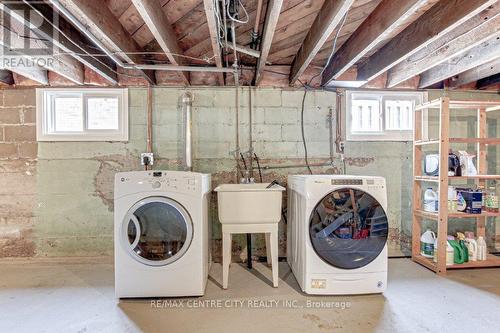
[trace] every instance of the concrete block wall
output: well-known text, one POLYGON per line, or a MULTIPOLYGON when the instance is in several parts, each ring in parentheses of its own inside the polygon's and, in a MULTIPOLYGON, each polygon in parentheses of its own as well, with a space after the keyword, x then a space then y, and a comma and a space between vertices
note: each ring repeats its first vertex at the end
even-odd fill
MULTIPOLYGON (((0 142, 14 145, 7 145, 6 156, 1 158, 0 214, 2 230, 0 237, 1 244, 17 244, 1 250, 0 256, 90 256, 111 255, 113 251, 113 174, 119 171, 140 170, 139 155, 146 150, 146 129, 147 89, 135 88, 129 90, 129 115, 130 137, 128 142, 44 142, 37 145, 34 141, 34 90, 2 90, 2 110, 7 109, 5 114, 1 113, 2 141, 5 128, 27 126, 25 131, 8 130, 9 137, 20 141, 0 142), (9 113, 10 104, 16 104, 20 122, 11 125, 17 118, 9 113), (28 144, 38 148, 34 155, 26 156, 28 144)), ((278 166, 304 163, 304 150, 301 137, 300 119, 304 90, 256 89, 240 88, 240 144, 242 152, 249 149, 249 105, 252 104, 253 146, 262 163, 264 181, 278 180, 285 182, 288 174, 307 173, 307 168, 274 168, 278 166)), ((388 186, 390 230, 390 246, 395 249, 408 246, 411 233, 411 218, 412 144, 407 142, 346 142, 346 166, 348 174, 377 175, 386 177, 388 186)), ((213 187, 221 183, 236 181, 235 162, 230 152, 235 150, 235 88, 189 88, 193 96, 194 171, 212 173, 213 187)), ((153 146, 156 162, 154 169, 182 170, 183 166, 183 117, 180 102, 185 89, 165 88, 153 88, 153 146)), ((329 163, 330 143, 329 113, 336 104, 334 92, 311 91, 306 94, 304 114, 305 134, 311 163, 329 163)), ((215 194, 211 206, 214 258, 220 257, 220 230, 217 218, 215 194)), ((339 173, 344 166, 336 155, 333 166, 313 167, 314 173, 339 173)), ((244 237, 236 238, 233 249, 236 256, 244 252, 244 237)), ((280 256, 285 254, 285 225, 280 223, 280 256)), ((262 237, 256 236, 253 244, 256 255, 264 254, 262 237)))
POLYGON ((34 225, 34 210, 36 206, 36 187, 37 149, 35 123, 36 114, 35 109, 35 95, 33 89, 19 89, 17 90, 0 90, 0 257, 27 257, 35 255, 35 247, 32 229, 34 225))

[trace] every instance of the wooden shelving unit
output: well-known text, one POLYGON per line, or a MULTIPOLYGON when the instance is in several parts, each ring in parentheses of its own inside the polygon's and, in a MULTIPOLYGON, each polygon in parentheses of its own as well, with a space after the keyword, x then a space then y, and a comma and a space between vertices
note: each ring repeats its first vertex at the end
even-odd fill
POLYGON ((412 258, 416 262, 439 274, 444 275, 448 269, 457 269, 491 267, 500 267, 500 257, 488 254, 487 260, 470 262, 462 264, 446 265, 446 245, 448 230, 448 218, 476 218, 476 236, 485 236, 486 219, 490 217, 500 217, 500 213, 486 212, 479 214, 453 213, 448 212, 448 185, 453 182, 474 180, 478 185, 485 186, 487 181, 500 180, 500 175, 487 175, 487 156, 486 145, 493 145, 500 144, 500 138, 491 138, 487 137, 486 113, 500 110, 500 102, 496 101, 461 100, 451 100, 447 96, 416 106, 415 116, 414 149, 414 157, 413 168, 414 172, 413 193, 412 258), (450 143, 467 143, 476 145, 477 155, 477 164, 478 176, 448 177, 448 155, 450 143), (475 109, 477 114, 477 138, 449 138, 450 111, 454 109, 475 109), (437 238, 438 245, 437 262, 420 255, 420 248, 421 222, 425 219, 437 221, 437 238), (423 148, 430 145, 438 146, 440 159, 439 168, 439 176, 427 176, 422 173, 423 148), (424 211, 422 205, 422 183, 437 183, 439 192, 439 212, 433 213, 424 211), (423 110, 437 110, 439 114, 439 138, 431 139, 423 138, 423 121, 423 110))

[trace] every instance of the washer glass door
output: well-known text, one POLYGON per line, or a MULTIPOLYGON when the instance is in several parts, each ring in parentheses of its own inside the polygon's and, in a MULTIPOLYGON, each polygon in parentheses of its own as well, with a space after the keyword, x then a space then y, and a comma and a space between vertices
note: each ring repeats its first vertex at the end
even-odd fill
POLYGON ((126 215, 122 229, 123 243, 130 254, 138 261, 148 265, 159 266, 166 265, 175 261, 181 257, 188 249, 192 239, 193 229, 191 218, 185 209, 177 202, 168 198, 162 197, 150 197, 142 200, 133 205, 126 215))
POLYGON ((312 246, 319 257, 332 266, 344 269, 353 269, 365 266, 374 260, 383 250, 387 240, 388 230, 388 220, 384 210, 378 201, 369 194, 359 189, 344 188, 327 194, 316 206, 312 212, 310 218, 309 230, 312 246))

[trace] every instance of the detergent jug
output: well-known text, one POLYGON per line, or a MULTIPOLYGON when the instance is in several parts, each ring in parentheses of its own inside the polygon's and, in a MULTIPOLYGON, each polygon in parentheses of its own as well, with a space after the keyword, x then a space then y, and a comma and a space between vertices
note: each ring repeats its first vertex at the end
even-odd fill
MULTIPOLYGON (((453 248, 447 240, 446 259, 446 265, 448 266, 453 265, 454 261, 454 250, 453 248)), ((437 263, 437 255, 438 251, 437 244, 437 237, 434 243, 434 254, 433 261, 437 263)))
POLYGON ((428 212, 437 212, 438 210, 438 194, 431 188, 429 188, 425 191, 424 196, 424 210, 428 212))
POLYGON ((425 257, 429 258, 433 258, 434 254, 434 244, 436 240, 436 236, 435 233, 430 230, 427 230, 427 231, 423 233, 420 239, 420 254, 425 257))
POLYGON ((472 238, 466 238, 465 240, 467 248, 468 248, 469 258, 472 261, 477 261, 478 247, 476 240, 472 238))

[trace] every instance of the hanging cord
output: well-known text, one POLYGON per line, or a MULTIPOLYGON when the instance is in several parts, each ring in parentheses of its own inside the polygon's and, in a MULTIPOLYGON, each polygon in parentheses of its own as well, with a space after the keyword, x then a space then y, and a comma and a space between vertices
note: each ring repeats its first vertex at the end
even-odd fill
POLYGON ((260 181, 262 184, 263 180, 262 173, 260 164, 258 156, 257 156, 255 152, 254 155, 258 168, 260 181))
POLYGON ((317 74, 311 78, 308 85, 311 85, 312 81, 318 76, 322 76, 333 56, 335 54, 338 38, 343 27, 346 21, 348 15, 348 11, 346 13, 339 28, 338 29, 334 39, 332 50, 329 56, 325 65, 321 71, 321 72, 317 74))
POLYGON ((232 16, 231 17, 230 9, 229 11, 231 1, 228 1, 227 4, 227 16, 233 21, 239 23, 244 24, 249 22, 249 17, 248 13, 245 8, 241 2, 241 0, 234 0, 235 3, 237 1, 239 5, 242 8, 245 15, 245 20, 240 20, 235 17, 238 15, 232 16))
POLYGON ((313 173, 309 164, 307 146, 305 138, 304 121, 304 119, 305 101, 308 89, 305 87, 303 98, 302 100, 301 119, 301 128, 302 140, 304 148, 304 157, 307 168, 310 174, 314 174, 313 173))

